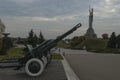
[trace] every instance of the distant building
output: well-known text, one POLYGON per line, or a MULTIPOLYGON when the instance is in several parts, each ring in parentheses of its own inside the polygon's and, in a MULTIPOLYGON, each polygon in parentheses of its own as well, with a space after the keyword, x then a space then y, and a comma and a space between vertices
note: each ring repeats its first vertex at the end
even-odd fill
POLYGON ((1 20, 0 18, 0 39, 2 36, 2 34, 5 30, 5 26, 1 20))
POLYGON ((89 9, 89 29, 88 27, 86 34, 85 32, 85 36, 92 37, 93 38, 97 38, 97 36, 94 31, 93 27, 92 23, 93 25, 93 8, 91 9, 89 9))

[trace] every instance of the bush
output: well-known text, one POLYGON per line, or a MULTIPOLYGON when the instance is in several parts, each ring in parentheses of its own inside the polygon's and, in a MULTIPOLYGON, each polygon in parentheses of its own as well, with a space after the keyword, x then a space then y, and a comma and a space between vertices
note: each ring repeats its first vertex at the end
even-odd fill
POLYGON ((97 51, 92 51, 90 52, 102 53, 109 53, 120 54, 120 51, 117 49, 109 48, 105 48, 107 49, 95 50, 97 51))
POLYGON ((56 53, 52 53, 52 59, 57 60, 62 60, 63 58, 60 54, 56 53))
POLYGON ((64 48, 69 48, 70 45, 64 41, 62 40, 57 43, 57 47, 64 48))
POLYGON ((103 34, 102 35, 103 40, 104 39, 108 39, 108 35, 109 34, 105 33, 103 34))

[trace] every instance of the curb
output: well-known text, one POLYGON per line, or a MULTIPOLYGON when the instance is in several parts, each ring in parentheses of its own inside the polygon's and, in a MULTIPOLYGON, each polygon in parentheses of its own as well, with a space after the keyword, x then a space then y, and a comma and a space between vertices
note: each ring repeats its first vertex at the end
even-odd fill
POLYGON ((68 80, 80 80, 78 77, 72 69, 67 61, 63 55, 61 54, 63 58, 62 62, 66 75, 68 80))

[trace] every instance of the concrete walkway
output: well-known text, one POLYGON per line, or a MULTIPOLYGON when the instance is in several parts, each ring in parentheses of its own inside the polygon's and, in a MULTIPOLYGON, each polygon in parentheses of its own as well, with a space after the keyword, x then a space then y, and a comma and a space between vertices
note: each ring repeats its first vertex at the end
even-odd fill
POLYGON ((65 57, 62 55, 63 57, 62 63, 67 77, 67 80, 80 80, 73 70, 70 66, 65 57))
POLYGON ((80 79, 81 80, 120 80, 120 55, 118 54, 106 54, 92 53, 86 52, 85 54, 85 51, 80 51, 78 52, 77 50, 77 55, 75 51, 71 53, 70 52, 69 50, 65 51, 67 50, 64 50, 65 54, 65 57, 72 68, 77 75, 80 79), (67 53, 68 52, 70 53, 67 53))

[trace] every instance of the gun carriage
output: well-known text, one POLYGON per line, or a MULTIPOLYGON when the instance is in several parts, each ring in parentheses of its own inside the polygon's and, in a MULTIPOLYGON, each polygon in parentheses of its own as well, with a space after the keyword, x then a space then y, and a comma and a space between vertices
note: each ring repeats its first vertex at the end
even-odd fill
POLYGON ((25 55, 24 56, 24 57, 16 59, 5 60, 5 61, 0 62, 1 63, 0 68, 8 68, 15 67, 16 70, 18 70, 23 67, 24 67, 27 74, 31 76, 37 76, 41 74, 42 74, 42 73, 47 65, 49 62, 50 64, 51 59, 50 50, 54 47, 56 46, 57 42, 58 42, 64 38, 69 35, 80 27, 81 27, 81 23, 78 24, 68 31, 60 36, 59 35, 56 39, 50 40, 48 40, 43 42, 39 45, 37 47, 33 48, 29 45, 26 45, 27 50, 28 49, 25 55), (18 64, 10 65, 2 65, 2 63, 16 63, 18 64))

